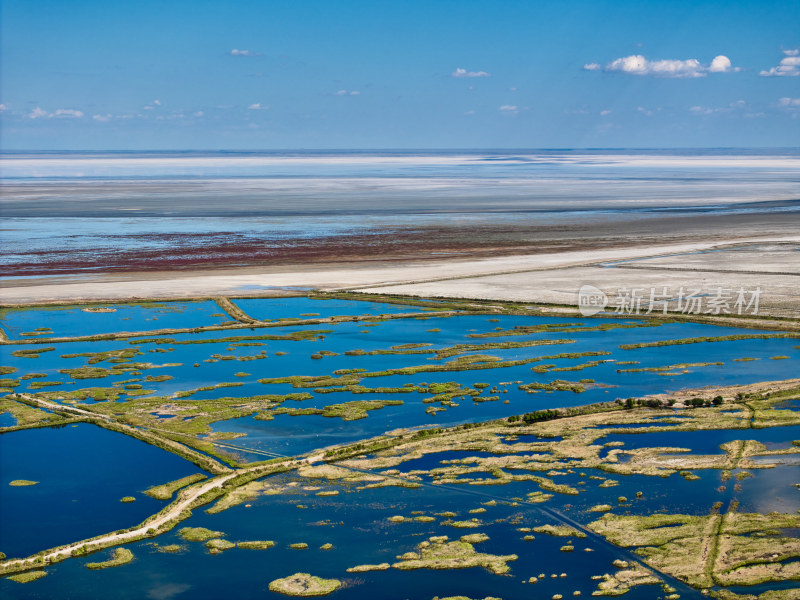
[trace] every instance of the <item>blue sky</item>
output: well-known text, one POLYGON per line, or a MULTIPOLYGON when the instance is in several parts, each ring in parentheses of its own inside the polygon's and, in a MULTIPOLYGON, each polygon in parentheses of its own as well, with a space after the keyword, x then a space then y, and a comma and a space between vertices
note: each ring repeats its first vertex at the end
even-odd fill
POLYGON ((2 92, 2 149, 259 149, 396 148, 773 147, 798 146, 800 130, 800 1, 524 1, 413 1, 181 1, 2 0, 2 92))

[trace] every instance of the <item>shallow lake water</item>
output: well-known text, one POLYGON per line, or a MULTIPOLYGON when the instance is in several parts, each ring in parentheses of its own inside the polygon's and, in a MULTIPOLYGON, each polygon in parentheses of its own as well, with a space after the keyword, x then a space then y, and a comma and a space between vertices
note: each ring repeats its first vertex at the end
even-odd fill
POLYGON ((9 556, 25 556, 47 548, 131 526, 162 508, 166 504, 141 493, 148 487, 168 482, 201 471, 198 467, 170 453, 125 435, 88 424, 78 424, 55 428, 43 428, 12 432, 0 435, 0 485, 2 504, 0 511, 0 550, 9 556), (8 485, 13 480, 37 481, 37 485, 17 487, 8 485), (126 496, 136 497, 135 502, 123 503, 119 500, 126 496))
MULTIPOLYGON (((82 598, 100 598, 104 589, 120 589, 119 598, 190 597, 227 594, 232 577, 236 582, 237 598, 283 597, 267 590, 269 581, 297 572, 313 572, 316 576, 338 578, 346 584, 332 598, 376 598, 399 599, 469 595, 476 598, 500 594, 505 599, 549 598, 558 593, 570 598, 575 590, 588 597, 598 584, 590 577, 614 570, 612 562, 628 555, 598 539, 565 538, 537 534, 534 541, 526 541, 516 528, 557 522, 533 506, 482 506, 494 496, 427 487, 415 490, 392 488, 347 493, 343 486, 339 497, 321 498, 298 487, 294 493, 259 498, 248 507, 242 505, 212 516, 199 511, 182 525, 207 528, 223 532, 229 541, 274 540, 277 546, 266 550, 233 549, 212 557, 201 543, 182 541, 175 531, 159 537, 159 544, 177 543, 185 545, 185 551, 178 554, 155 553, 147 541, 131 545, 137 561, 126 567, 87 574, 81 564, 98 558, 71 560, 52 568, 53 575, 33 584, 45 595, 54 590, 53 581, 70 581, 70 588, 82 598), (489 535, 489 540, 474 545, 477 551, 498 555, 516 554, 518 558, 508 563, 511 569, 508 575, 495 575, 480 567, 467 569, 404 571, 394 569, 348 574, 345 569, 361 564, 398 563, 398 555, 411 551, 430 536, 446 535, 452 540, 477 531, 489 535), (422 511, 427 515, 452 510, 469 516, 468 510, 483 507, 488 511, 479 515, 483 524, 475 529, 459 529, 444 524, 445 518, 436 516, 434 522, 390 523, 387 518, 393 515, 410 515, 410 511, 422 511), (558 550, 571 539, 576 551, 567 554, 558 550), (305 550, 289 549, 288 544, 306 542, 310 547, 305 550), (535 584, 524 583, 542 573, 546 575, 535 584), (325 542, 334 544, 331 550, 319 549, 325 542)), ((632 589, 625 597, 639 600, 652 599, 661 592, 655 585, 632 589)), ((19 589, 0 581, 0 588, 17 598, 19 589)), ((681 589, 683 599, 702 597, 688 589, 681 589)))
POLYGON ((288 298, 265 298, 235 299, 233 303, 250 316, 259 320, 276 320, 290 318, 311 318, 318 317, 322 318, 346 315, 373 315, 422 312, 426 309, 416 306, 363 301, 359 301, 336 299, 321 299, 302 297, 290 297, 288 298))
MULTIPOLYGON (((237 448, 242 460, 264 460, 264 456, 246 449, 292 455, 372 437, 394 429, 477 422, 547 408, 573 406, 690 388, 786 379, 796 376, 800 359, 797 339, 752 339, 630 349, 619 346, 682 338, 767 333, 751 330, 686 323, 586 331, 568 329, 625 324, 619 320, 464 314, 450 317, 427 314, 423 317, 298 326, 284 325, 126 339, 0 346, 1 365, 18 369, 4 377, 17 381, 16 392, 35 392, 42 382, 62 382, 40 391, 57 392, 93 387, 116 388, 122 401, 132 399, 124 385, 141 385, 150 397, 195 390, 184 402, 308 392, 311 399, 284 402, 285 408, 307 408, 363 400, 401 400, 403 404, 370 411, 367 418, 351 421, 314 415, 278 415, 268 421, 246 416, 213 423, 211 431, 247 434, 219 445, 237 448), (286 383, 261 383, 257 380, 295 375, 334 376, 342 369, 363 369, 369 373, 446 363, 471 353, 527 363, 494 368, 362 376, 360 385, 371 388, 456 382, 466 388, 485 383, 478 398, 500 397, 483 403, 459 397, 442 412, 426 414, 432 391, 354 393, 351 389, 327 393, 286 383), (585 381, 585 391, 524 392, 519 385, 560 380, 585 381), (464 348, 446 359, 429 352, 458 344, 558 342, 513 348, 464 348), (88 365, 92 356, 68 356, 135 349, 129 363, 104 360, 88 365), (117 371, 97 378, 74 379, 69 370, 89 366, 117 371), (46 348, 38 357, 14 356, 12 350, 46 348), (545 358, 554 354, 608 352, 599 356, 545 358), (267 339, 312 331, 310 339, 267 339), (516 335, 515 327, 555 325, 516 335), (196 390, 224 383, 237 385, 196 390)), ((270 581, 299 571, 341 579, 347 584, 332 597, 420 598, 451 596, 519 598, 590 595, 598 584, 590 577, 613 571, 612 561, 630 555, 598 538, 574 539, 575 552, 560 552, 567 539, 538 534, 529 542, 516 528, 560 521, 550 510, 585 525, 603 514, 588 510, 596 504, 611 504, 616 514, 678 513, 704 515, 716 501, 740 500, 740 511, 798 511, 799 465, 782 465, 772 469, 753 469, 751 478, 723 482, 719 470, 695 470, 698 480, 688 480, 677 473, 664 477, 612 475, 592 468, 552 477, 582 491, 576 496, 558 495, 541 506, 524 503, 483 506, 482 502, 520 498, 540 489, 536 482, 520 481, 498 486, 424 485, 420 489, 388 488, 356 491, 353 485, 334 486, 339 496, 318 497, 311 481, 287 474, 272 479, 298 484, 279 496, 262 496, 214 516, 199 508, 191 518, 155 540, 158 544, 183 543, 185 550, 175 555, 156 552, 150 539, 130 545, 137 559, 124 567, 88 573, 83 564, 105 558, 110 551, 48 567, 48 577, 24 586, 0 579, 0 594, 7 598, 56 597, 67 587, 74 598, 103 598, 111 588, 119 598, 182 598, 228 594, 231 578, 236 580, 237 598, 281 597, 266 590, 270 581), (390 562, 432 535, 458 536, 480 531, 491 538, 475 546, 478 551, 518 555, 509 576, 494 575, 483 569, 404 571, 396 570, 347 574, 345 569, 359 564, 390 562), (267 550, 234 549, 212 557, 201 543, 181 542, 176 531, 182 526, 202 526, 223 532, 230 541, 274 539, 277 547, 267 550), (388 515, 456 511, 460 518, 480 517, 480 529, 458 529, 441 522, 389 523, 388 515), (590 476, 618 479, 618 486, 603 488, 590 476), (535 586, 522 581, 542 573, 547 576, 535 586), (308 542, 309 550, 287 549, 294 542, 308 542), (318 548, 326 541, 335 545, 329 552, 318 548), (485 506, 487 513, 468 513, 485 506)), ((16 556, 136 524, 165 504, 141 494, 147 487, 198 472, 194 465, 139 441, 86 424, 0 434, 0 551, 16 556), (40 481, 31 487, 8 487, 12 478, 40 481), (132 504, 118 502, 128 494, 137 497, 132 504)), ((12 337, 47 326, 54 336, 214 324, 219 306, 209 303, 182 303, 182 311, 120 305, 115 313, 85 313, 75 308, 6 314, 2 323, 12 337)), ((783 448, 800 437, 800 426, 782 428, 692 432, 610 433, 599 442, 622 441, 625 449, 659 446, 685 447, 698 454, 719 454, 722 442, 754 438, 770 448, 783 448)), ((243 311, 258 319, 282 319, 314 312, 323 316, 414 312, 414 306, 292 298, 275 300, 236 300, 243 311)), ((443 460, 486 455, 480 452, 447 452, 400 464, 400 471, 434 468, 443 460)), ((632 589, 625 598, 646 600, 662 595, 659 587, 646 586, 632 589)), ((0 427, 14 424, 9 413, 2 413, 0 427)), ((686 587, 681 598, 700 597, 686 587)))
POLYGON ((30 339, 56 337, 99 335, 103 334, 218 325, 233 320, 213 300, 192 302, 157 302, 142 304, 118 304, 37 308, 5 309, 0 317, 0 325, 11 339, 30 339), (35 331, 39 328, 46 328, 46 331, 35 331))
MULTIPOLYGON (((704 386, 740 384, 794 377, 800 360, 796 339, 750 339, 621 350, 620 345, 691 337, 756 334, 760 331, 687 323, 672 323, 654 327, 613 328, 603 331, 568 331, 570 324, 585 327, 620 325, 619 320, 510 316, 462 315, 451 317, 421 317, 369 322, 249 328, 170 335, 164 344, 153 338, 90 342, 63 343, 35 358, 11 356, 8 345, 1 348, 3 364, 19 370, 9 377, 20 378, 26 373, 41 373, 48 377, 20 380, 16 391, 67 391, 87 387, 117 386, 125 399, 124 382, 136 384, 158 396, 222 384, 233 385, 196 391, 189 397, 193 400, 309 392, 313 398, 284 405, 293 408, 315 408, 357 400, 392 399, 404 404, 370 411, 368 419, 346 422, 338 418, 281 415, 269 422, 246 417, 212 424, 213 431, 249 433, 236 444, 284 454, 301 453, 320 446, 374 436, 396 428, 483 421, 545 408, 582 405, 704 386), (426 414, 428 393, 356 393, 345 391, 323 394, 287 383, 261 384, 257 380, 291 375, 330 376, 343 369, 362 369, 374 373, 410 367, 442 365, 462 355, 486 354, 505 361, 533 361, 499 368, 393 374, 362 378, 361 385, 370 388, 456 382, 464 386, 489 383, 478 399, 497 396, 497 400, 476 403, 468 397, 436 414, 426 414), (131 361, 151 364, 138 375, 123 371, 101 378, 75 380, 59 370, 86 367, 88 357, 63 355, 131 349, 141 352, 131 361), (549 383, 559 379, 571 381, 591 380, 582 394, 566 391, 527 393, 518 388, 519 383, 549 383), (559 342, 518 348, 465 349, 454 357, 438 359, 430 352, 456 344, 559 342), (550 324, 559 327, 521 335, 507 335, 514 327, 550 324), (319 332, 316 338, 296 341, 289 339, 262 339, 310 331, 319 332), (609 352, 605 355, 547 359, 561 353, 609 352), (354 356, 346 353, 354 350, 396 353, 354 356), (426 344, 406 351, 392 348, 405 344, 426 344), (675 367, 667 371, 627 371, 631 369, 675 367), (533 372, 532 368, 551 364, 549 372, 533 372), (62 383, 41 388, 42 382, 62 383), (167 381, 147 381, 167 375, 167 381), (759 359, 739 363, 741 357, 759 359), (335 354, 318 358, 321 351, 335 354), (560 370, 581 366, 581 370, 560 370)), ((369 310, 352 301, 352 315, 369 310)), ((116 365, 102 362, 92 365, 109 369, 116 365)))

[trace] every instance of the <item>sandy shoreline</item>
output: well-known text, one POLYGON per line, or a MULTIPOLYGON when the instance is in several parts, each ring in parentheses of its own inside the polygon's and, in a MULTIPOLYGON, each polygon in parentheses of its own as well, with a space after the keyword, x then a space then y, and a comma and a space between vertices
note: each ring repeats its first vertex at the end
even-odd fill
POLYGON ((61 303, 77 301, 115 301, 136 298, 181 298, 216 295, 237 296, 270 296, 311 289, 330 291, 352 290, 378 293, 507 300, 575 305, 578 288, 584 283, 591 283, 613 296, 613 287, 691 286, 760 287, 763 292, 760 302, 765 313, 800 318, 800 270, 795 257, 800 246, 800 235, 767 235, 716 241, 644 245, 634 247, 568 251, 483 258, 387 262, 363 261, 332 265, 307 264, 196 271, 99 274, 90 276, 5 280, 0 291, 0 304, 61 303), (708 265, 713 251, 714 269, 708 265))

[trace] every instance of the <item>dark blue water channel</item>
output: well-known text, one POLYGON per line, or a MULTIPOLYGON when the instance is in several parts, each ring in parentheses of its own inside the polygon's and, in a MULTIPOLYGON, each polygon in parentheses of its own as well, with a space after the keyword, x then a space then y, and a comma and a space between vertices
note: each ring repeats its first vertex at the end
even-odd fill
MULTIPOLYGON (((341 486, 339 496, 323 498, 301 488, 309 482, 303 479, 294 492, 263 497, 212 516, 199 511, 185 525, 219 530, 230 541, 273 540, 277 546, 267 550, 233 549, 212 557, 201 543, 184 543, 174 531, 157 538, 160 544, 177 543, 185 545, 184 553, 158 554, 147 541, 131 545, 137 561, 121 568, 89 573, 81 565, 97 557, 67 561, 49 569, 53 574, 22 589, 7 581, 0 582, 0 589, 10 598, 22 598, 33 591, 46 597, 59 594, 58 584, 67 584, 73 598, 106 598, 105 590, 114 589, 117 598, 179 598, 226 596, 235 585, 235 598, 283 598, 266 588, 272 580, 299 572, 340 579, 346 584, 330 598, 425 598, 466 595, 476 598, 501 594, 504 599, 551 598, 555 593, 571 598, 575 590, 588 597, 598 584, 590 577, 614 570, 611 562, 628 554, 595 539, 561 538, 538 534, 529 542, 517 528, 558 523, 532 506, 483 506, 492 496, 426 487, 414 490, 395 488, 353 491, 341 486), (396 563, 399 555, 416 549, 416 545, 433 535, 446 535, 452 540, 477 531, 489 535, 489 540, 474 545, 478 552, 500 555, 516 554, 508 575, 497 575, 479 567, 466 569, 403 571, 392 568, 382 571, 348 574, 345 569, 359 564, 396 563), (436 516, 434 522, 390 523, 387 518, 393 515, 411 516, 411 511, 422 511, 426 516, 445 511, 456 511, 460 518, 480 517, 480 528, 460 529, 445 525, 446 517, 436 516), (571 539, 576 550, 568 554, 559 550, 571 539), (307 550, 289 549, 289 543, 307 542, 307 550), (533 585, 524 582, 541 574, 546 575, 533 585), (485 507, 487 512, 475 515, 467 511, 485 507), (324 543, 334 544, 331 550, 320 549, 324 543)), ((657 586, 635 588, 625 596, 637 600, 651 599, 661 594, 657 586)), ((683 598, 701 597, 689 591, 683 598)))
POLYGON ((78 424, 55 428, 45 428, 17 431, 0 435, 0 550, 10 557, 27 555, 52 547, 135 525, 166 505, 141 493, 147 488, 199 472, 196 466, 172 454, 125 435, 87 424, 78 424), (37 485, 18 487, 8 485, 13 480, 37 481, 37 485), (126 496, 136 497, 135 502, 121 504, 120 499, 126 496))

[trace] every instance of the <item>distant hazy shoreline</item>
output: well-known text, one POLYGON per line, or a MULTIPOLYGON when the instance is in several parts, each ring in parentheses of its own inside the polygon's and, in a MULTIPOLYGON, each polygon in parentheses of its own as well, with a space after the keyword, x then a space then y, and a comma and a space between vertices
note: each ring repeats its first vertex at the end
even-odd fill
MULTIPOLYGON (((370 286, 395 281, 425 281, 431 269, 461 278, 525 268, 555 270, 538 287, 530 276, 512 284, 498 280, 497 289, 465 281, 424 287, 428 294, 461 295, 468 287, 473 295, 559 302, 569 299, 574 276, 559 280, 561 270, 614 257, 647 256, 653 252, 759 243, 758 250, 725 254, 720 278, 701 263, 681 275, 687 283, 724 281, 731 285, 767 285, 777 311, 795 304, 794 253, 784 248, 768 256, 770 241, 794 240, 800 228, 800 150, 711 150, 694 151, 516 151, 219 153, 30 153, 1 155, 0 208, 4 220, 0 238, 6 251, 0 258, 6 299, 77 298, 119 291, 132 296, 153 286, 145 283, 175 280, 201 294, 203 285, 234 291, 239 286, 332 286, 370 286), (333 279, 303 274, 341 272, 333 279), (102 286, 89 294, 92 281, 102 286)), ((676 270, 615 269, 620 284, 673 282, 676 270)), ((587 274, 602 280, 611 273, 599 266, 587 274)))

